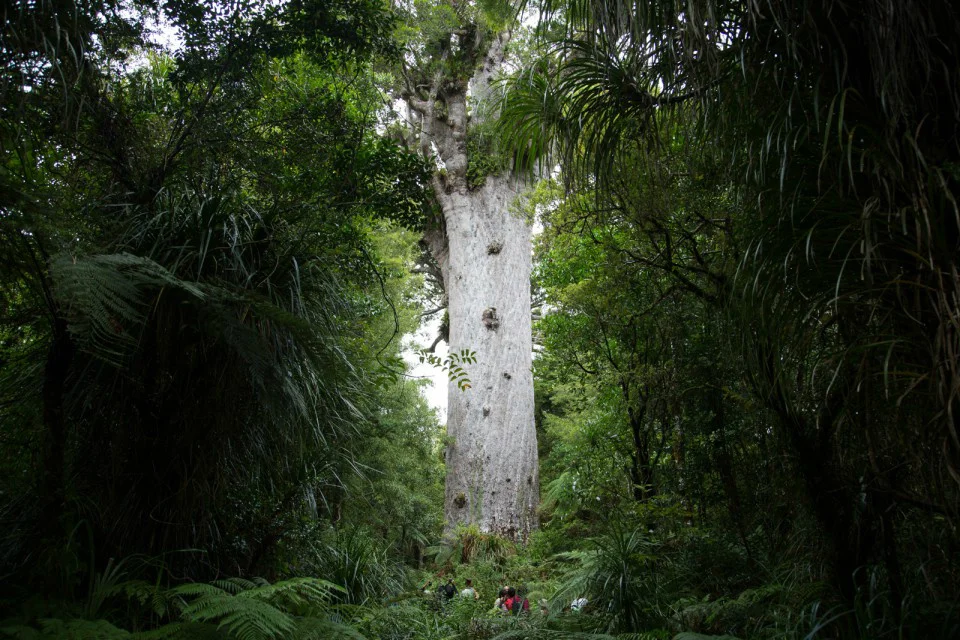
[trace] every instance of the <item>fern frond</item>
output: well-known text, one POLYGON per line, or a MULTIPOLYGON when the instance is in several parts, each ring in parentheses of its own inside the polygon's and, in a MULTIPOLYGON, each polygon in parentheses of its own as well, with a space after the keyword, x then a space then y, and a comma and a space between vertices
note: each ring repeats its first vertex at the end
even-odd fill
POLYGON ((250 580, 237 577, 231 578, 211 581, 211 584, 223 590, 224 591, 235 595, 245 590, 257 588, 259 584, 250 580))
POLYGON ((135 346, 138 337, 137 330, 144 322, 150 297, 165 288, 175 288, 196 299, 202 299, 206 296, 197 285, 179 279, 152 259, 124 253, 91 256, 60 255, 52 259, 50 269, 55 294, 67 317, 69 330, 80 347, 95 357, 116 365, 121 364, 135 346))
POLYGON ((250 597, 233 596, 215 587, 210 586, 217 591, 200 597, 188 604, 183 611, 183 618, 191 622, 214 623, 239 640, 264 640, 283 636, 294 628, 293 617, 266 602, 250 597))
POLYGON ((283 605, 291 605, 295 607, 324 604, 329 601, 332 592, 347 593, 345 588, 322 579, 306 577, 300 577, 272 584, 268 584, 239 593, 237 597, 256 599, 278 606, 283 605))
POLYGON ((635 633, 618 634, 614 637, 618 640, 671 640, 672 636, 670 632, 661 629, 652 631, 635 633))
POLYGON ((24 625, 8 625, 10 626, 0 627, 0 635, 7 638, 12 638, 15 640, 38 640, 41 636, 39 631, 35 628, 24 625))
POLYGON ((157 629, 131 634, 131 640, 223 640, 228 635, 214 623, 177 622, 165 625, 157 629))
POLYGON ((614 640, 619 637, 602 633, 597 633, 578 631, 570 631, 546 629, 533 629, 524 628, 520 629, 515 629, 499 633, 493 637, 493 640, 610 640, 614 640))
POLYGON ((211 584, 201 583, 186 583, 170 589, 169 593, 174 596, 180 596, 191 597, 189 596, 211 597, 229 595, 225 590, 211 584))
POLYGON ((187 626, 178 622, 165 625, 161 627, 149 631, 134 633, 131 636, 131 640, 163 640, 183 638, 194 638, 197 636, 186 633, 187 626))

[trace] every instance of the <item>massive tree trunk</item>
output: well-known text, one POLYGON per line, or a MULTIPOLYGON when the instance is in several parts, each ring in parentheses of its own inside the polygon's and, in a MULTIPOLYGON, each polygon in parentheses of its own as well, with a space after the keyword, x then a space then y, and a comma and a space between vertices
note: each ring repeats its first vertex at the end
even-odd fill
POLYGON ((468 369, 472 387, 462 392, 452 382, 448 390, 448 403, 445 510, 448 528, 460 523, 477 524, 481 530, 524 539, 535 526, 539 491, 531 354, 530 268, 531 264, 530 230, 525 221, 510 211, 510 204, 516 195, 507 177, 489 177, 483 187, 473 192, 445 194, 443 205, 449 256, 443 269, 449 304, 451 352, 464 348, 476 351, 477 363, 468 369))
MULTIPOLYGON (((433 178, 434 191, 443 213, 442 224, 425 236, 441 269, 449 307, 449 346, 452 354, 466 348, 476 353, 476 364, 466 366, 471 386, 463 391, 451 381, 448 391, 445 510, 447 532, 462 523, 477 525, 480 530, 523 541, 536 526, 539 491, 537 448, 534 418, 530 285, 531 259, 530 225, 514 205, 524 186, 524 181, 509 172, 488 176, 482 185, 471 187, 467 179, 466 135, 468 123, 466 82, 445 79, 432 88, 428 100, 407 96, 408 105, 421 117, 421 149, 429 156, 438 155, 443 167, 433 178)), ((505 37, 495 37, 470 85, 472 97, 485 95, 492 74, 503 61, 505 37)))

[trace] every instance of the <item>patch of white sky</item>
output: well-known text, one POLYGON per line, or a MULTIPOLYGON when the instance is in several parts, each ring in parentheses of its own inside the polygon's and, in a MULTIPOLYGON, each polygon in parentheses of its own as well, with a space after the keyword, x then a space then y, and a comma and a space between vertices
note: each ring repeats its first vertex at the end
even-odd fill
MULTIPOLYGON (((142 49, 134 52, 124 60, 111 62, 115 71, 122 74, 135 72, 144 68, 150 64, 152 52, 159 52, 169 55, 175 55, 182 50, 184 42, 178 28, 169 22, 160 10, 147 7, 135 8, 125 4, 120 10, 120 14, 124 19, 141 24, 144 30, 144 38, 147 45, 142 49)), ((95 43, 98 38, 94 35, 95 43)))
MULTIPOLYGON (((438 313, 423 319, 419 328, 415 333, 405 335, 402 339, 402 355, 404 360, 410 368, 408 375, 425 381, 425 385, 421 389, 421 393, 427 401, 430 406, 436 410, 441 422, 446 422, 448 385, 447 374, 438 368, 425 362, 421 363, 415 349, 424 348, 432 344, 440 329, 442 318, 442 313, 438 313)), ((435 347, 435 355, 442 359, 448 355, 448 344, 444 341, 440 341, 435 347)))

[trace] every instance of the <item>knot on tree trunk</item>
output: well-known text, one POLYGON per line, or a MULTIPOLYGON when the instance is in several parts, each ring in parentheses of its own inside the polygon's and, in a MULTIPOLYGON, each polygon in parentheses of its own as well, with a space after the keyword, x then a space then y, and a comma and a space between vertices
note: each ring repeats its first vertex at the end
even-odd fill
POLYGON ((500 325, 500 321, 497 315, 496 307, 489 307, 482 312, 482 321, 485 327, 489 330, 494 331, 498 329, 500 325))

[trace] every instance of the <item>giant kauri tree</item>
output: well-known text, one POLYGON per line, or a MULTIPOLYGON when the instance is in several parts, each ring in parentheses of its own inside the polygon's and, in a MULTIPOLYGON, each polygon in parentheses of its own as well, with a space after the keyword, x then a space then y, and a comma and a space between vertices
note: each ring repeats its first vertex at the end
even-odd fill
POLYGON ((446 456, 447 470, 445 509, 448 530, 462 523, 511 538, 525 539, 536 524, 539 487, 533 392, 530 285, 531 257, 530 224, 514 205, 525 184, 517 174, 502 167, 484 146, 483 121, 492 116, 491 84, 507 57, 509 11, 502 9, 499 17, 466 3, 443 2, 433 6, 417 5, 415 20, 422 28, 409 54, 403 96, 415 122, 420 151, 436 163, 431 186, 441 214, 425 235, 427 244, 441 271, 449 315, 450 352, 473 351, 477 361, 468 367, 469 389, 450 382, 446 456))

